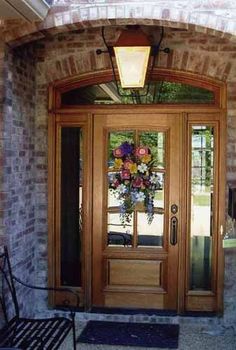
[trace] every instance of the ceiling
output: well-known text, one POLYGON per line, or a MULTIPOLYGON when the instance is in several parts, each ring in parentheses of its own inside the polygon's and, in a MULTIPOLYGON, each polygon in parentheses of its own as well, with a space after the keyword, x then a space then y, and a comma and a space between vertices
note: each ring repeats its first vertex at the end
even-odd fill
POLYGON ((15 19, 24 19, 31 22, 39 20, 43 20, 46 17, 49 7, 48 3, 44 0, 0 0, 0 19, 2 20, 15 19))

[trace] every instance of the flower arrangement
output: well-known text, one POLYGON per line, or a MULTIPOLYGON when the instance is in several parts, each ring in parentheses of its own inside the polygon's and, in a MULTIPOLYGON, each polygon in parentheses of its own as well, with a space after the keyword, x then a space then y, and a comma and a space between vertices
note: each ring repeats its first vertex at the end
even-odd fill
POLYGON ((145 146, 140 146, 136 147, 132 144, 128 142, 123 142, 121 145, 113 150, 112 155, 114 162, 114 170, 116 171, 109 174, 109 188, 120 202, 120 216, 121 222, 124 226, 131 221, 131 217, 137 203, 143 203, 146 210, 148 223, 151 224, 154 216, 154 198, 156 190, 160 188, 161 186, 158 175, 153 170, 154 159, 149 148, 145 146))

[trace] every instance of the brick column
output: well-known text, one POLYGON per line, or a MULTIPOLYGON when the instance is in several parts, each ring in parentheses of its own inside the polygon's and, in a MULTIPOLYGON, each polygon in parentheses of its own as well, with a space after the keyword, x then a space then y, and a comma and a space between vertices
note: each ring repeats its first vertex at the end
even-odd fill
POLYGON ((4 154, 4 146, 3 148, 4 140, 4 135, 3 131, 4 127, 4 106, 5 84, 4 68, 5 56, 5 44, 3 40, 1 40, 2 37, 3 39, 2 30, 0 29, 0 170, 1 168, 0 175, 0 244, 1 246, 7 243, 5 234, 4 219, 4 206, 5 194, 4 187, 3 174, 2 169, 4 161, 3 162, 4 154))
MULTIPOLYGON (((35 250, 37 246, 37 242, 35 234, 35 198, 34 194, 35 184, 35 177, 34 156, 35 148, 34 144, 35 140, 35 88, 36 66, 34 54, 34 48, 31 44, 15 49, 11 49, 0 42, 0 165, 0 245, 4 244, 8 244, 13 269, 14 273, 25 281, 31 284, 35 284, 36 268, 36 257, 35 250)), ((21 306, 22 313, 26 316, 31 316, 34 314, 35 302, 34 291, 18 286, 17 287, 18 298, 21 306)))

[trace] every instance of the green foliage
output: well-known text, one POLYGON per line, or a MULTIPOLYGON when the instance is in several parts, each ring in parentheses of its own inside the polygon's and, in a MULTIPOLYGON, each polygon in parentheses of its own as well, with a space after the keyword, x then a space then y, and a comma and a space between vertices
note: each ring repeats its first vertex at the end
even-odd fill
POLYGON ((201 88, 185 84, 172 82, 162 81, 150 82, 148 94, 147 91, 147 85, 145 88, 137 90, 131 90, 123 89, 119 86, 121 97, 121 103, 126 104, 141 104, 164 103, 199 103, 197 104, 206 103, 211 103, 214 99, 214 95, 211 91, 201 88))

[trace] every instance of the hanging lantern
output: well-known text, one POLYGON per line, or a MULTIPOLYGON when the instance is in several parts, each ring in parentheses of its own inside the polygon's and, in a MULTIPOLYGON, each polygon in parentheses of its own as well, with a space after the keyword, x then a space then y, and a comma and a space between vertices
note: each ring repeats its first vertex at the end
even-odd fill
POLYGON ((143 88, 145 84, 146 77, 149 61, 151 50, 151 46, 149 41, 147 37, 140 28, 131 28, 123 31, 117 41, 113 47, 117 65, 120 81, 122 88, 143 88))

